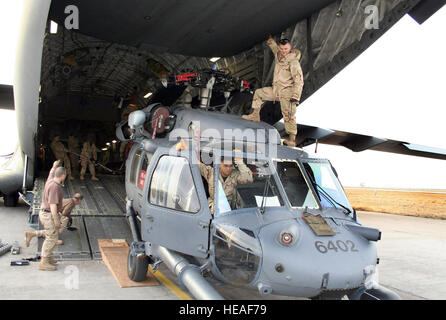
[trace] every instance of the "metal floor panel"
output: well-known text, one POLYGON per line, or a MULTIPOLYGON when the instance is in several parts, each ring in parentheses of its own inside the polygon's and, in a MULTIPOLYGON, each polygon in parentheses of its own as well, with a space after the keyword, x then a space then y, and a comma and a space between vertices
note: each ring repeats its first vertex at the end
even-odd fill
MULTIPOLYGON (((63 240, 64 244, 57 246, 53 253, 53 257, 58 260, 91 260, 92 256, 84 222, 82 217, 73 217, 73 226, 77 228, 77 231, 72 231, 64 230, 59 237, 59 239, 63 240)), ((38 246, 38 254, 41 254, 41 251, 44 239, 39 237, 38 246)), ((41 225, 39 224, 39 229, 43 229, 41 225)))
POLYGON ((88 235, 93 259, 101 259, 101 255, 98 242, 98 239, 126 239, 127 243, 130 245, 132 241, 132 237, 129 225, 125 217, 95 217, 87 216, 83 218, 88 235))

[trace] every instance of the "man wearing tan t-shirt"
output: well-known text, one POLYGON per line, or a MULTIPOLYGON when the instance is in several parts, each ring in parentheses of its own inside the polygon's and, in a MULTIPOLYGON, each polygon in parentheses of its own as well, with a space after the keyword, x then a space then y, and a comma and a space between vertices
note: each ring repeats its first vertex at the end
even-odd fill
POLYGON ((50 176, 45 184, 39 217, 40 221, 44 228, 45 239, 43 243, 41 255, 41 261, 38 268, 39 270, 50 271, 56 270, 55 265, 56 261, 50 257, 57 243, 59 231, 58 231, 61 227, 61 223, 59 215, 59 212, 62 212, 63 194, 62 187, 61 185, 67 176, 65 167, 59 167, 54 170, 54 178, 50 179, 51 175, 50 176))

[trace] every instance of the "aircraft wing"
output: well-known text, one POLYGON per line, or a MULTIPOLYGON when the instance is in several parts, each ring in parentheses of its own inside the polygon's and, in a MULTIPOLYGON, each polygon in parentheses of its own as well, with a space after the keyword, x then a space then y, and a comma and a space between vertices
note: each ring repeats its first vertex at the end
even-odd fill
POLYGON ((11 85, 5 85, 1 84, 0 87, 0 109, 13 110, 14 110, 14 103, 13 86, 11 85))
MULTIPOLYGON (((446 160, 446 149, 442 149, 413 144, 405 141, 401 141, 366 135, 335 130, 305 125, 298 124, 298 134, 296 138, 296 145, 300 147, 308 146, 317 143, 342 146, 355 152, 359 152, 367 150, 371 150, 415 156, 442 160, 446 160)), ((280 122, 274 125, 281 133, 284 132, 284 124, 280 122)))

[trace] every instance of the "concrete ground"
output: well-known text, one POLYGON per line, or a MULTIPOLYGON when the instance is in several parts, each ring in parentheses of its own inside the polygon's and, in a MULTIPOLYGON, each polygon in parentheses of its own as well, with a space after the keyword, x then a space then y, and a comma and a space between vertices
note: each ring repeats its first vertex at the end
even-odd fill
MULTIPOLYGON (((34 299, 45 300, 62 299, 66 300, 79 299, 117 299, 132 300, 141 299, 164 300, 179 299, 173 290, 162 284, 158 286, 134 288, 120 288, 110 272, 102 261, 60 261, 56 272, 44 272, 37 270, 37 262, 31 262, 29 266, 10 266, 10 261, 34 256, 37 249, 37 242, 34 238, 30 247, 26 248, 24 242, 24 231, 28 230, 27 217, 27 206, 21 203, 15 208, 5 208, 0 200, 0 240, 10 243, 18 239, 22 253, 16 257, 8 253, 0 257, 0 299, 34 299)), ((365 225, 379 228, 383 233, 383 238, 378 244, 378 253, 380 258, 379 271, 379 280, 381 284, 397 292, 404 299, 416 300, 421 299, 446 299, 446 273, 444 269, 446 262, 446 221, 412 217, 388 215, 384 214, 359 212, 359 217, 365 225)), ((217 290, 227 299, 290 299, 289 297, 271 296, 262 297, 256 292, 228 286, 216 286, 217 290)), ((168 278, 175 282, 173 275, 164 267, 159 270, 168 278)))
POLYGON ((359 212, 359 218, 366 226, 379 228, 382 232, 382 240, 377 243, 378 255, 380 259, 379 270, 379 283, 395 291, 404 299, 417 299, 442 300, 446 299, 446 220, 424 218, 367 212, 359 212))

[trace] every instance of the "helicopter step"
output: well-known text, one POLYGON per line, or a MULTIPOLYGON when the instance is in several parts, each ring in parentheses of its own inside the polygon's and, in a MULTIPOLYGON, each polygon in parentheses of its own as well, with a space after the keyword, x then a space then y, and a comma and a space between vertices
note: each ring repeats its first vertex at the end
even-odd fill
MULTIPOLYGON (((81 181, 77 179, 72 181, 66 181, 63 190, 64 194, 64 198, 69 198, 78 192, 82 193, 84 196, 82 203, 74 208, 72 212, 72 217, 73 221, 72 226, 77 229, 72 231, 64 230, 58 238, 63 241, 64 245, 59 245, 53 253, 53 257, 58 260, 101 260, 101 255, 98 243, 98 239, 125 239, 129 245, 132 243, 132 235, 127 221, 125 217, 125 189, 123 177, 119 176, 108 176, 104 175, 99 177, 100 181, 91 181, 88 179, 81 181)), ((46 178, 41 177, 36 179, 34 189, 34 200, 30 209, 30 215, 29 220, 30 226, 36 229, 42 229, 38 217, 39 210, 42 198, 42 192, 46 178)), ((40 238, 38 242, 37 254, 40 254, 44 239, 40 238)))

